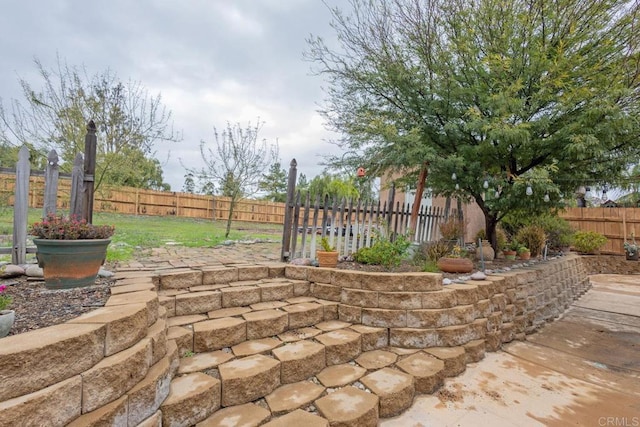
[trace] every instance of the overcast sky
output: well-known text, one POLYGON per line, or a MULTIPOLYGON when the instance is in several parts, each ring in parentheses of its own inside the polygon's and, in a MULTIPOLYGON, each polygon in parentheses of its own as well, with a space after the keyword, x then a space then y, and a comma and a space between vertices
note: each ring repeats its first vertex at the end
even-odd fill
POLYGON ((130 79, 141 82, 151 95, 161 94, 164 105, 172 111, 175 128, 183 132, 184 139, 180 144, 157 144, 157 157, 163 164, 165 181, 176 191, 182 190, 185 172, 178 159, 191 167, 203 166, 199 150, 200 140, 213 142, 213 127, 222 128, 226 122, 256 123, 258 116, 265 123, 260 136, 271 142, 278 138, 283 167, 287 168, 292 157, 297 159, 299 172, 311 177, 321 172, 320 155, 337 149, 326 141, 336 137, 326 130, 317 110, 323 99, 322 78, 311 74, 312 64, 303 60, 303 53, 307 48, 306 40, 311 33, 330 40, 335 37, 329 25, 330 13, 321 0, 113 0, 102 2, 71 0, 12 1, 0 0, 2 11, 0 15, 0 95, 5 106, 11 98, 21 99, 18 78, 25 78, 36 89, 41 87, 33 61, 37 57, 46 68, 55 68, 57 54, 71 66, 86 66, 89 76, 110 69, 124 82, 130 79))

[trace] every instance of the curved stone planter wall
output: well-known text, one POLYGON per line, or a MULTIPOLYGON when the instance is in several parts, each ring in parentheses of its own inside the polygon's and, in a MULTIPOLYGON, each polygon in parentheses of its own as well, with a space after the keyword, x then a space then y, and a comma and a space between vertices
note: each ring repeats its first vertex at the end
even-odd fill
MULTIPOLYGON (((194 332, 172 337, 171 317, 204 330, 210 320, 205 313, 223 309, 231 313, 251 304, 261 304, 265 309, 284 299, 312 297, 322 300, 322 319, 337 319, 356 324, 363 331, 384 328, 388 345, 413 348, 453 346, 463 345, 469 351, 481 342, 489 350, 498 349, 502 343, 522 338, 563 312, 573 300, 588 288, 588 273, 640 273, 640 263, 625 261, 623 257, 589 257, 587 262, 576 256, 569 256, 524 269, 491 276, 486 280, 443 286, 441 275, 427 273, 405 274, 374 273, 292 266, 284 264, 201 268, 197 270, 181 269, 156 275, 152 272, 121 272, 105 307, 95 310, 66 323, 0 339, 0 425, 161 425, 160 409, 169 392, 169 386, 178 366, 179 356, 183 350, 194 350, 194 332)), ((288 325, 301 320, 294 310, 284 310, 288 325)), ((247 321, 244 329, 259 337, 262 332, 247 321)), ((268 320, 273 324, 280 318, 268 320)))

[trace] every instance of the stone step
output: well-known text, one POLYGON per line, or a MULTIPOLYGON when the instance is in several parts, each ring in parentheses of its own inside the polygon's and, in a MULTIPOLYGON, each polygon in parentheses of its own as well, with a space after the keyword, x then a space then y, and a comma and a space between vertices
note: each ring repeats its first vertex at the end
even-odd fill
POLYGON ((445 365, 443 361, 434 357, 424 352, 420 351, 403 359, 396 366, 406 373, 414 377, 415 381, 415 388, 418 393, 425 394, 430 394, 436 391, 443 383, 444 377, 445 365))
POLYGON ((369 393, 352 386, 347 386, 316 400, 315 405, 322 416, 328 420, 330 425, 374 427, 377 426, 379 417, 379 399, 377 395, 369 393))
MULTIPOLYGON (((183 357, 178 373, 191 375, 196 371, 201 371, 220 379, 220 407, 197 425, 224 425, 232 420, 247 419, 247 425, 257 425, 269 421, 268 425, 298 425, 308 419, 311 425, 376 425, 379 418, 395 416, 410 407, 416 394, 434 393, 443 383, 444 377, 457 375, 465 369, 467 362, 476 361, 484 355, 484 343, 481 339, 458 347, 439 347, 422 350, 393 347, 384 347, 362 352, 362 334, 355 331, 363 329, 366 335, 375 336, 378 330, 335 320, 331 320, 295 330, 299 339, 293 340, 294 331, 267 338, 245 341, 230 348, 183 357)), ((231 318, 243 321, 243 317, 231 318)))
POLYGON ((222 406, 226 407, 238 405, 250 402, 263 397, 270 393, 280 385, 281 369, 281 364, 277 359, 262 355, 254 355, 227 362, 222 364, 218 367, 222 384, 222 406))
POLYGON ((294 426, 315 427, 329 427, 329 423, 327 419, 318 416, 303 410, 298 409, 278 418, 276 418, 263 425, 263 427, 290 427, 294 426))
POLYGON ((307 379, 319 373, 326 365, 326 361, 325 346, 316 342, 304 340, 290 343, 273 350, 273 354, 276 359, 280 361, 281 367, 281 384, 293 383, 307 379))
POLYGON ((196 425, 198 427, 212 427, 235 426, 259 426, 271 416, 270 411, 262 407, 251 403, 235 406, 222 409, 196 425))
POLYGON ((353 330, 349 329, 339 329, 316 336, 314 339, 325 346, 326 362, 327 366, 339 364, 348 362, 356 358, 362 352, 362 342, 361 335, 353 330))
POLYGON ((171 381, 169 395, 160 407, 162 414, 162 426, 187 426, 195 424, 205 419, 220 408, 221 396, 221 383, 219 380, 200 372, 197 372, 175 378, 171 381))
POLYGON ((415 392, 415 380, 413 376, 392 368, 386 367, 375 371, 367 375, 361 379, 362 383, 379 397, 379 417, 389 417, 400 414, 404 410, 412 405, 415 392))
POLYGON ((325 387, 309 381, 295 382, 297 383, 286 384, 278 388, 266 396, 266 401, 273 415, 278 415, 288 413, 297 409, 307 406, 312 403, 324 393, 325 387))

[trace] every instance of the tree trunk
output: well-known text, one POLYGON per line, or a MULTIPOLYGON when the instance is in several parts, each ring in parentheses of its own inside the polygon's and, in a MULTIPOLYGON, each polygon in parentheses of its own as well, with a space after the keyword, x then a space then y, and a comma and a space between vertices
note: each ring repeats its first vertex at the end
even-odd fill
POLYGON ((503 248, 497 248, 497 236, 496 231, 498 222, 495 216, 485 213, 485 234, 496 254, 503 248))
POLYGON ((420 207, 426 179, 428 175, 428 167, 429 163, 425 162, 420 172, 417 184, 416 192, 412 209, 411 215, 410 232, 413 238, 415 234, 417 227, 418 215, 420 207))
POLYGON ((235 206, 237 202, 234 198, 231 198, 230 203, 229 212, 227 220, 225 235, 225 239, 227 239, 230 233, 230 231, 234 210, 235 206))

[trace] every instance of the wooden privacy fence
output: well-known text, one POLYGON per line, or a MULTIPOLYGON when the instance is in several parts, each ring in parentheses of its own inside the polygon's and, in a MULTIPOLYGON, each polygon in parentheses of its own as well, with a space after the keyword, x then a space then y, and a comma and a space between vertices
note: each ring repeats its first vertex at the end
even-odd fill
POLYGON ((560 216, 569 222, 576 230, 593 231, 600 233, 607 237, 608 241, 602 251, 603 253, 618 254, 624 254, 623 242, 631 238, 631 233, 634 233, 636 239, 640 238, 640 208, 618 207, 613 208, 605 207, 589 207, 587 208, 568 208, 564 211, 560 213, 560 216))
MULTIPOLYGON (((140 215, 149 215, 162 216, 173 215, 182 217, 215 220, 220 219, 226 221, 230 205, 230 198, 177 192, 165 192, 126 187, 118 187, 102 186, 95 191, 93 211, 140 215)), ((240 200, 234 211, 234 220, 240 221, 282 224, 284 219, 285 204, 281 203, 252 200, 240 200)), ((28 207, 35 208, 43 208, 45 179, 42 175, 33 175, 29 178, 28 207)), ((14 197, 16 178, 15 173, 0 173, 0 197, 10 205, 14 203, 14 197)), ((65 178, 59 180, 56 204, 59 209, 68 209, 70 204, 71 179, 65 178)))
POLYGON ((293 158, 290 167, 281 256, 282 261, 306 257, 315 258, 319 243, 319 238, 326 237, 330 245, 343 255, 348 255, 363 247, 370 247, 378 236, 394 241, 397 235, 404 235, 414 242, 436 241, 440 236, 438 225, 452 216, 462 220, 462 212, 423 205, 419 211, 416 229, 410 231, 411 204, 394 202, 394 190, 390 191, 389 201, 375 201, 351 200, 325 197, 322 201, 318 195, 313 203, 308 192, 304 197, 295 188, 297 173, 297 163, 293 158))

